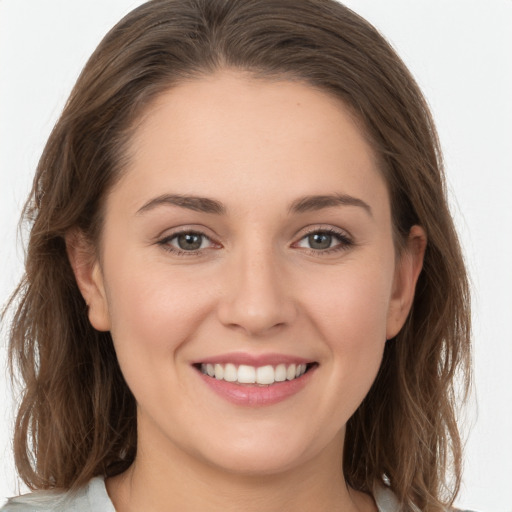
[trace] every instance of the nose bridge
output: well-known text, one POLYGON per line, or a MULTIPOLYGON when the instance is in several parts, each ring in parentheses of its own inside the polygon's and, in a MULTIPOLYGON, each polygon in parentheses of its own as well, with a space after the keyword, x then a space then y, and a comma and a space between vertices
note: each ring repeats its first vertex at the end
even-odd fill
POLYGON ((286 284, 286 274, 278 257, 269 240, 246 244, 235 251, 229 263, 228 278, 228 292, 219 306, 219 316, 223 324, 243 329, 247 334, 256 335, 264 333, 276 326, 280 326, 290 323, 293 319, 295 312, 295 307, 286 284))

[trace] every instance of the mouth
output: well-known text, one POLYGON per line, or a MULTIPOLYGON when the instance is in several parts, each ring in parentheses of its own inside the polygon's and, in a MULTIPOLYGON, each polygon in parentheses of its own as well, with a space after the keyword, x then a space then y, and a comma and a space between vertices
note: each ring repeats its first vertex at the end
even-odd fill
POLYGON ((224 363, 198 363, 193 365, 200 373, 209 378, 243 386, 252 386, 267 387, 282 383, 299 380, 306 374, 318 365, 315 361, 310 363, 281 363, 274 365, 255 366, 244 364, 224 363))

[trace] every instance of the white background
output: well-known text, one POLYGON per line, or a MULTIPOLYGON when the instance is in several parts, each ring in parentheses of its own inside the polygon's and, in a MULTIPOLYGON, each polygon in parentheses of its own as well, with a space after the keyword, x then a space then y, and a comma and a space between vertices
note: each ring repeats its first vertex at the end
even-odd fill
MULTIPOLYGON (((465 430, 470 431, 466 452, 466 468, 463 488, 457 504, 482 512, 512 512, 512 337, 509 326, 512 311, 512 0, 347 0, 347 5, 377 26, 393 44, 418 80, 433 110, 445 152, 452 209, 458 225, 472 279, 474 303, 475 392, 464 423, 465 430)), ((22 272, 23 251, 16 241, 16 223, 43 145, 81 68, 106 31, 123 15, 142 2, 134 0, 0 0, 0 303, 4 303, 22 272)), ((0 505, 6 496, 17 494, 18 486, 10 451, 11 425, 14 410, 5 373, 5 330, 0 341, 0 505)))

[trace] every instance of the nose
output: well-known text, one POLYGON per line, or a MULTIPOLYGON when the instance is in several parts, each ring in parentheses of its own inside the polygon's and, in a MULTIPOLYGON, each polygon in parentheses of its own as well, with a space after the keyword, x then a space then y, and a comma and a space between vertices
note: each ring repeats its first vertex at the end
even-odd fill
POLYGON ((292 323, 296 316, 296 306, 292 298, 291 287, 287 280, 287 273, 272 255, 272 251, 262 249, 255 251, 248 251, 233 257, 229 264, 229 269, 226 273, 226 292, 218 305, 218 316, 221 323, 230 328, 239 330, 250 336, 262 336, 292 323))

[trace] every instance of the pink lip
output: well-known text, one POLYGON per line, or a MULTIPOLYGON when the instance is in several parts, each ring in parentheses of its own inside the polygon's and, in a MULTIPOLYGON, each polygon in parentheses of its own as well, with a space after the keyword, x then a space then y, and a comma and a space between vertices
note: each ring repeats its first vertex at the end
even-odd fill
POLYGON ((314 361, 294 356, 274 353, 262 354, 257 355, 238 352, 232 353, 219 355, 193 362, 194 365, 201 364, 224 364, 231 363, 237 365, 247 365, 257 367, 269 365, 275 366, 279 364, 306 364, 311 363, 314 361))
POLYGON ((279 403, 299 393, 310 381, 317 368, 316 364, 300 377, 289 381, 279 382, 267 386, 254 384, 241 384, 219 380, 204 374, 197 369, 197 373, 202 380, 211 390, 224 399, 236 405, 254 407, 266 406, 279 403))

